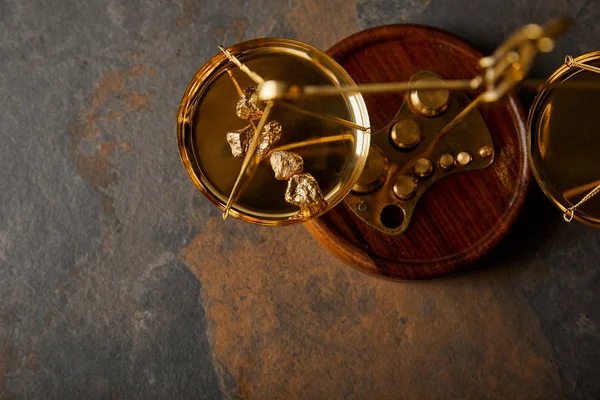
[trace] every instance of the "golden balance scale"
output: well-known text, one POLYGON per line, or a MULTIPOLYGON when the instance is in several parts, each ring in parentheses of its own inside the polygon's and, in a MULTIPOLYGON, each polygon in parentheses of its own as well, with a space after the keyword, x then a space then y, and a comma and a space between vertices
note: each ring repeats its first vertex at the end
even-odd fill
POLYGON ((515 32, 490 56, 484 57, 457 36, 434 28, 414 25, 390 25, 367 30, 344 39, 326 53, 299 41, 276 38, 254 39, 223 49, 199 70, 184 93, 178 117, 178 143, 183 164, 195 186, 225 214, 248 222, 272 226, 304 222, 316 238, 334 253, 363 271, 403 279, 433 278, 461 270, 490 250, 508 231, 521 208, 529 185, 530 167, 546 195, 563 211, 566 220, 574 219, 600 229, 600 178, 600 142, 596 127, 600 125, 600 51, 567 60, 547 81, 524 80, 537 54, 553 50, 555 40, 566 28, 566 21, 556 19, 545 26, 528 25, 515 32), (527 120, 512 90, 516 85, 540 89, 527 120))

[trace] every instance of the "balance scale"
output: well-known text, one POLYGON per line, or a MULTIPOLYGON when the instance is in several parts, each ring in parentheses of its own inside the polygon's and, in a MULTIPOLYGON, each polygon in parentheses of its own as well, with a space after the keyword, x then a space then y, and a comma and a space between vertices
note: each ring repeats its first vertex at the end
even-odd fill
POLYGON ((435 278, 460 271, 492 249, 506 235, 520 212, 530 183, 531 170, 545 194, 564 214, 565 221, 576 220, 600 229, 600 177, 600 51, 570 58, 546 81, 525 79, 536 54, 553 50, 555 40, 566 28, 566 22, 558 19, 544 26, 528 25, 515 32, 490 56, 485 57, 458 36, 432 27, 413 25, 389 25, 366 30, 344 39, 325 52, 299 41, 277 38, 254 39, 222 49, 197 72, 184 93, 178 116, 177 138, 183 164, 196 188, 228 216, 259 225, 276 226, 303 223, 322 245, 347 262, 368 273, 401 279, 435 278), (513 90, 520 86, 539 90, 528 117, 513 90))

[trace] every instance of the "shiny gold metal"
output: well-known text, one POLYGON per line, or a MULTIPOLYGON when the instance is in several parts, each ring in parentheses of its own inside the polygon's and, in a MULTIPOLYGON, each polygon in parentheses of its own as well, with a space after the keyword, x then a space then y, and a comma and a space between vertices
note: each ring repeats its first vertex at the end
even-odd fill
POLYGON ((235 87, 237 92, 240 97, 243 95, 243 91, 239 84, 237 80, 230 69, 227 69, 226 71, 235 87))
POLYGON ((427 178, 431 176, 433 172, 434 168, 432 161, 427 158, 422 157, 416 160, 413 166, 413 173, 420 178, 427 178))
POLYGON ((313 176, 307 173, 293 175, 289 180, 287 190, 285 195, 286 201, 297 206, 303 207, 319 203, 319 202, 323 201, 323 197, 317 181, 313 176))
MULTIPOLYGON (((361 93, 418 92, 447 90, 452 91, 466 91, 484 89, 479 101, 488 103, 497 101, 516 85, 523 82, 524 77, 528 74, 534 59, 540 53, 551 51, 554 47, 554 40, 567 30, 569 23, 568 19, 556 19, 543 26, 533 24, 527 25, 517 30, 491 55, 480 59, 479 64, 482 69, 481 74, 469 80, 430 81, 400 82, 392 82, 357 85, 345 87, 320 86, 288 84, 281 81, 268 81, 258 86, 258 97, 263 100, 290 99, 297 99, 311 97, 338 95, 342 93, 361 93)), ((439 99, 443 99, 445 95, 433 96, 435 104, 439 104, 439 99)))
POLYGON ((445 171, 448 171, 452 169, 454 165, 454 157, 450 154, 447 153, 440 156, 438 164, 441 169, 445 171))
POLYGON ((417 190, 417 184, 416 180, 412 177, 408 175, 398 176, 395 181, 393 185, 393 192, 399 199, 403 200, 407 200, 411 198, 416 194, 417 190))
MULTIPOLYGON (((433 161, 439 167, 439 160, 451 157, 450 165, 455 161, 453 156, 464 150, 476 155, 480 148, 487 146, 493 148, 492 136, 481 114, 472 103, 470 98, 463 94, 454 92, 447 110, 435 118, 417 117, 406 103, 408 96, 405 97, 405 103, 389 124, 371 135, 373 144, 381 149, 387 160, 387 165, 384 182, 378 190, 364 194, 353 191, 345 198, 350 210, 371 227, 390 235, 398 235, 404 233, 409 227, 418 203, 430 187, 440 180, 455 173, 482 169, 492 165, 494 155, 487 158, 477 157, 469 164, 463 167, 446 170, 433 166, 430 178, 418 180, 414 195, 405 200, 395 194, 405 192, 398 186, 394 192, 394 185, 400 176, 413 176, 413 167, 418 159, 423 158, 433 161), (410 151, 400 151, 390 138, 391 129, 400 120, 415 119, 419 122, 420 132, 422 136, 421 144, 410 151), (391 224, 389 220, 383 221, 384 210, 397 210, 401 210, 402 218, 398 219, 399 225, 391 224), (459 117, 465 121, 455 125, 451 130, 443 129, 459 117), (461 114, 466 107, 472 107, 472 111, 461 114)), ((418 73, 418 77, 432 73, 418 73)))
MULTIPOLYGON (((239 97, 241 98, 243 95, 243 91, 239 84, 237 80, 230 69, 226 69, 226 71, 235 87, 239 97)), ((252 128, 256 129, 256 122, 253 120, 249 120, 250 124, 252 128)), ((237 111, 237 104, 236 106, 236 113, 237 111)), ((239 104, 239 99, 238 102, 239 104)), ((238 116, 239 118, 239 113, 238 116)))
POLYGON ((275 174, 275 178, 279 180, 288 180, 293 176, 301 173, 304 167, 304 163, 302 157, 295 153, 284 151, 273 151, 270 156, 270 164, 275 174))
POLYGON ((459 167, 463 167, 471 163, 473 159, 472 154, 469 152, 464 151, 459 153, 458 154, 456 158, 456 165, 459 167))
MULTIPOLYGON (((238 90, 257 83, 239 68, 236 60, 252 72, 256 71, 265 79, 296 83, 300 85, 355 85, 348 74, 333 60, 322 52, 306 44, 290 40, 269 38, 252 40, 232 46, 226 52, 220 52, 203 66, 189 84, 183 97, 178 118, 178 141, 182 162, 193 183, 205 196, 222 210, 226 209, 228 199, 244 160, 233 158, 226 136, 227 132, 244 128, 249 122, 236 116, 236 105, 240 97, 238 90)), ((358 180, 367 158, 370 140, 368 113, 361 95, 339 95, 333 98, 298 101, 292 105, 308 112, 302 113, 279 103, 272 107, 270 120, 275 120, 281 124, 283 133, 279 143, 272 146, 261 162, 257 156, 252 157, 243 173, 237 188, 237 199, 231 201, 230 215, 248 222, 265 225, 280 225, 302 222, 305 214, 298 215, 298 207, 285 201, 286 182, 277 180, 267 158, 273 151, 289 147, 304 159, 304 172, 312 175, 317 180, 325 201, 318 207, 312 207, 312 217, 327 211, 343 199, 358 180), (350 123, 345 125, 331 119, 318 118, 316 114, 325 114, 350 123)))
POLYGON ((261 117, 266 104, 264 101, 257 100, 253 99, 253 95, 256 91, 256 86, 252 85, 247 87, 243 90, 239 100, 236 106, 236 113, 239 118, 252 121, 259 120, 261 117))
MULTIPOLYGON (((479 76, 469 80, 451 80, 439 82, 411 82, 381 83, 358 85, 346 87, 318 86, 308 86, 303 88, 296 86, 287 87, 283 82, 273 81, 264 82, 267 84, 273 84, 278 87, 282 85, 289 91, 281 91, 277 92, 267 91, 260 92, 261 86, 259 86, 257 98, 264 100, 295 100, 313 97, 324 97, 342 94, 365 94, 398 93, 416 91, 429 91, 446 90, 452 92, 465 92, 476 91, 482 88, 483 78, 479 76)), ((551 83, 541 79, 530 78, 519 81, 513 84, 521 87, 538 90, 547 89, 581 90, 588 91, 593 90, 600 91, 600 82, 559 82, 551 83)), ((500 94, 491 89, 484 98, 485 102, 494 102, 501 98, 500 94)), ((506 87, 503 87, 504 94, 508 91, 506 87)))
POLYGON ((339 135, 329 136, 313 139, 292 143, 274 148, 272 151, 285 151, 293 149, 303 148, 312 146, 345 141, 349 141, 352 144, 354 140, 354 136, 350 134, 343 134, 339 135))
MULTIPOLYGON (((530 162, 535 177, 544 194, 564 213, 563 218, 569 222, 573 219, 591 226, 600 229, 600 137, 598 129, 598 110, 600 110, 600 91, 566 91, 547 88, 538 94, 530 111, 527 126, 527 140, 530 162)), ((600 75, 596 71, 600 66, 600 50, 574 58, 567 56, 564 64, 553 73, 548 80, 548 84, 600 83, 600 75)))
POLYGON ((421 135, 419 125, 412 119, 405 119, 397 122, 393 125, 390 131, 390 138, 395 145, 402 149, 408 150, 417 146, 421 139, 421 135))
POLYGON ((302 173, 293 176, 289 179, 285 196, 285 200, 289 203, 301 208, 296 217, 304 219, 312 216, 327 206, 327 205, 317 181, 313 176, 307 173, 302 173))
POLYGON ((586 195, 577 203, 566 210, 563 216, 566 222, 571 222, 574 216, 575 210, 584 204, 597 194, 600 193, 600 184, 599 184, 586 195))
MULTIPOLYGON (((345 87, 315 86, 300 87, 296 86, 287 86, 281 81, 268 81, 264 83, 280 88, 279 91, 268 90, 261 92, 261 86, 258 86, 258 98, 262 100, 295 100, 313 97, 324 97, 342 94, 373 94, 410 92, 415 90, 424 91, 447 90, 451 92, 467 92, 482 89, 483 79, 480 75, 470 80, 447 80, 440 82, 406 82, 386 83, 364 84, 345 87)), ((578 82, 550 83, 541 79, 525 79, 515 84, 519 86, 540 90, 545 88, 575 90, 600 90, 600 82, 578 82)), ((486 100, 491 103, 491 96, 501 97, 491 91, 486 100)))
POLYGON ((227 218, 232 204, 237 198, 239 187, 251 160, 255 154, 261 138, 261 133, 266 124, 266 120, 269 118, 271 110, 273 106, 273 101, 268 101, 259 122, 254 132, 239 173, 233 187, 226 204, 223 214, 223 219, 227 218))
MULTIPOLYGON (((227 49, 219 47, 225 56, 216 57, 204 66, 193 79, 184 95, 178 119, 178 138, 182 161, 195 185, 222 209, 243 220, 264 225, 280 225, 327 211, 343 198, 359 179, 366 159, 370 133, 366 108, 359 93, 413 92, 406 97, 419 116, 426 116, 428 107, 438 113, 428 128, 418 124, 427 147, 414 149, 411 153, 397 151, 389 153, 392 126, 400 120, 410 118, 402 109, 384 130, 383 139, 377 142, 392 163, 385 173, 384 185, 386 189, 363 195, 367 210, 362 214, 379 229, 391 234, 403 233, 410 221, 415 204, 432 183, 453 172, 435 168, 431 160, 440 160, 443 155, 463 151, 476 155, 483 146, 491 146, 492 155, 473 158, 460 171, 484 168, 493 162, 493 148, 487 127, 480 129, 478 122, 481 118, 475 107, 483 103, 496 101, 517 84, 534 85, 523 80, 535 56, 554 48, 554 40, 565 28, 564 20, 543 26, 530 25, 519 30, 491 55, 480 60, 481 74, 471 79, 447 82, 431 73, 431 79, 418 79, 414 82, 355 85, 342 68, 321 52, 302 43, 277 39, 263 39, 245 42, 227 49), (266 165, 253 155, 262 128, 256 127, 251 113, 240 112, 240 116, 248 118, 255 131, 237 179, 233 181, 240 162, 214 143, 228 144, 222 135, 242 128, 240 121, 230 117, 231 91, 222 85, 222 74, 229 73, 239 94, 241 87, 233 78, 232 63, 244 73, 243 86, 256 83, 258 92, 248 95, 249 100, 272 100, 273 119, 281 123, 285 134, 279 147, 294 146, 306 162, 305 166, 323 189, 324 203, 309 213, 303 210, 299 213, 278 201, 276 196, 262 196, 282 188, 271 174, 269 179, 265 174, 266 165), (377 225, 383 206, 387 207, 397 201, 392 189, 394 177, 408 174, 419 158, 427 159, 431 165, 431 179, 421 182, 413 198, 404 202, 402 226, 394 227, 377 225), (465 102, 466 97, 455 90, 484 90, 471 102, 465 102), (444 106, 436 108, 445 98, 452 99, 445 112, 440 111, 444 106), (461 128, 463 120, 470 121, 469 137, 461 128), (345 134, 350 134, 353 140, 328 140, 345 134), (295 99, 295 104, 282 103, 278 99, 295 99), (383 202, 380 193, 385 191, 388 197, 383 202), (229 192, 233 183, 230 199, 223 194, 229 192), (452 105, 456 100, 460 103, 458 107, 452 105), (335 171, 330 169, 334 159, 335 171), (227 153, 231 160, 223 160, 227 153)), ((581 88, 600 87, 599 82, 566 82, 565 87, 581 88)), ((266 158, 275 150, 270 135, 260 155, 266 158)), ((555 86, 554 81, 542 86, 555 86)), ((585 208, 595 201, 589 200, 585 208)))
MULTIPOLYGON (((571 222, 574 216, 575 211, 581 206, 587 202, 593 197, 599 193, 600 193, 600 183, 595 182, 591 185, 598 183, 593 189, 574 205, 568 208, 565 212, 563 216, 566 222, 571 222)), ((565 57, 565 65, 571 68, 577 68, 598 74, 600 74, 600 68, 580 62, 575 62, 572 57, 569 55, 565 57)))
POLYGON ((289 85, 284 82, 278 81, 268 81, 263 84, 258 86, 258 97, 262 100, 276 100, 280 99, 295 100, 303 98, 335 96, 341 94, 373 94, 403 92, 409 92, 415 90, 423 91, 436 90, 463 91, 473 91, 481 88, 482 80, 479 76, 471 80, 452 80, 441 82, 436 81, 432 82, 423 81, 421 82, 389 82, 336 87, 323 85, 317 86, 309 85, 301 87, 294 85, 289 85))
POLYGON ((529 72, 535 58, 539 53, 551 51, 554 46, 554 40, 567 30, 569 23, 568 19, 555 19, 550 21, 544 26, 529 24, 517 30, 489 56, 480 59, 479 64, 483 70, 482 77, 486 90, 482 95, 482 101, 488 103, 497 101, 516 85, 522 81, 529 72))
POLYGON ((362 173, 357 182, 352 189, 354 192, 362 194, 368 193, 378 189, 385 179, 385 173, 387 166, 387 161, 381 150, 375 146, 371 146, 367 160, 362 173))
MULTIPOLYGON (((450 101, 450 92, 447 90, 440 89, 442 90, 435 90, 425 91, 413 90, 409 96, 409 104, 415 113, 424 117, 434 117, 440 114, 446 110, 450 101)), ((420 81, 435 82, 439 83, 444 80, 435 76, 427 76, 422 78, 418 82, 420 81)))
POLYGON ((588 71, 600 74, 600 68, 580 62, 576 62, 571 55, 567 55, 564 62, 567 67, 573 68, 577 68, 588 71))
POLYGON ((256 155, 261 159, 267 158, 266 157, 273 145, 277 143, 281 139, 282 133, 282 127, 280 123, 274 120, 269 122, 265 125, 260 133, 260 137, 257 146, 256 151, 256 155))
POLYGON ((486 158, 487 158, 493 155, 494 153, 494 151, 492 147, 488 146, 482 146, 478 151, 478 153, 481 157, 486 158))
MULTIPOLYGON (((282 132, 281 124, 276 121, 266 122, 270 112, 274 105, 273 101, 263 101, 255 97, 256 87, 250 85, 242 93, 236 107, 236 113, 239 118, 251 121, 261 119, 255 128, 254 134, 250 142, 240 171, 226 205, 223 215, 223 219, 227 218, 231 205, 237 198, 239 185, 246 171, 255 152, 259 159, 265 158, 273 145, 280 140, 282 132)), ((317 182, 310 174, 302 174, 301 178, 297 176, 289 179, 285 198, 288 203, 299 205, 302 210, 293 218, 296 219, 299 215, 304 218, 309 218, 319 210, 311 208, 318 204, 321 210, 326 204, 317 182), (302 195, 306 197, 308 195, 319 196, 319 199, 308 204, 294 203, 297 197, 302 195), (292 183, 296 181, 296 187, 292 183), (292 189, 292 197, 289 196, 292 189)), ((258 84, 264 83, 263 79, 252 71, 236 57, 219 45, 220 50, 245 73, 258 84)), ((242 134, 236 136, 239 140, 240 153, 245 151, 242 134)), ((229 74, 239 93, 239 86, 230 72, 229 74)), ((232 146, 232 153, 239 149, 232 146)))
POLYGON ((370 133, 370 128, 361 126, 350 121, 334 116, 322 113, 313 112, 308 110, 303 109, 285 101, 279 101, 277 106, 282 106, 287 108, 298 113, 321 119, 328 121, 334 122, 348 128, 360 130, 367 133, 370 133))
POLYGON ((447 124, 443 127, 437 135, 433 142, 430 144, 430 148, 434 147, 439 140, 455 128, 474 110, 484 101, 484 97, 482 93, 469 103, 447 124))
POLYGON ((226 133, 226 139, 230 146, 231 150, 232 156, 236 158, 244 158, 247 152, 249 145, 251 137, 255 129, 250 125, 242 129, 234 130, 226 133))
POLYGON ((242 71, 249 77, 250 77, 255 84, 260 85, 264 83, 264 79, 253 71, 249 69, 247 65, 243 63, 235 56, 230 52, 222 46, 217 47, 225 54, 227 58, 237 66, 242 71))

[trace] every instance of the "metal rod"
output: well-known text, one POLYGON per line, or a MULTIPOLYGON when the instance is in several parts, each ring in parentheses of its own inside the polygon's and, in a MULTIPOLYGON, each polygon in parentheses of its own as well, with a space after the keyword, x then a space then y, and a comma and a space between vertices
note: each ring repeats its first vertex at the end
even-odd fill
POLYGON ((272 153, 276 151, 285 151, 293 149, 315 145, 335 142, 342 141, 346 140, 353 141, 354 136, 350 134, 343 134, 337 135, 329 136, 302 141, 280 146, 271 150, 265 159, 272 153))
POLYGON ((255 130, 241 168, 233 187, 226 205, 223 215, 223 219, 227 218, 232 204, 237 198, 239 185, 258 146, 261 131, 265 125, 270 113, 271 109, 273 106, 273 102, 269 101, 266 106, 258 125, 255 130))
POLYGON ((251 70, 236 57, 232 54, 226 49, 222 45, 217 47, 225 54, 227 58, 237 66, 253 81, 258 85, 264 83, 264 79, 257 74, 251 70))
POLYGON ((452 80, 440 82, 434 81, 398 82, 367 84, 361 84, 353 86, 346 86, 338 87, 326 85, 320 86, 306 86, 297 90, 294 89, 287 92, 284 98, 293 99, 302 97, 321 96, 329 96, 341 94, 355 93, 366 94, 400 92, 404 92, 416 90, 439 90, 443 89, 453 91, 464 91, 477 90, 481 85, 482 80, 478 77, 470 80, 452 80))
POLYGON ((437 141, 441 137, 453 129, 464 120, 465 117, 480 104, 483 100, 483 96, 479 95, 472 101, 463 109, 446 125, 444 127, 435 137, 434 141, 437 141))
POLYGON ((310 116, 321 119, 337 123, 348 128, 360 130, 364 132, 369 132, 370 128, 359 125, 347 120, 327 114, 321 114, 307 110, 301 108, 287 102, 283 101, 279 101, 275 104, 278 106, 283 106, 294 111, 310 116))
POLYGON ((235 87, 237 92, 240 97, 242 96, 243 92, 239 84, 233 75, 233 74, 230 69, 228 69, 226 70, 235 87))
MULTIPOLYGON (((243 93, 243 92, 238 82, 230 69, 228 69, 226 70, 237 91, 239 96, 241 97, 243 93)), ((254 121, 250 120, 247 121, 252 125, 252 126, 255 130, 256 128, 256 124, 254 121)))
MULTIPOLYGON (((333 96, 341 94, 357 94, 398 93, 416 90, 425 91, 441 90, 458 91, 475 91, 481 88, 481 79, 478 77, 471 80, 451 80, 438 82, 438 81, 431 82, 427 81, 408 82, 386 83, 363 84, 352 86, 346 86, 338 87, 326 85, 318 86, 306 86, 301 88, 294 86, 284 93, 278 94, 272 99, 283 99, 294 100, 304 98, 333 96)), ((600 90, 600 82, 596 81, 581 81, 573 82, 569 81, 561 82, 550 82, 540 79, 526 79, 516 84, 525 88, 542 89, 548 88, 552 89, 579 90, 600 90)))
POLYGON ((564 62, 567 67, 574 68, 578 68, 586 70, 592 72, 600 74, 600 68, 595 66, 579 62, 574 61, 573 57, 569 55, 567 55, 564 62))

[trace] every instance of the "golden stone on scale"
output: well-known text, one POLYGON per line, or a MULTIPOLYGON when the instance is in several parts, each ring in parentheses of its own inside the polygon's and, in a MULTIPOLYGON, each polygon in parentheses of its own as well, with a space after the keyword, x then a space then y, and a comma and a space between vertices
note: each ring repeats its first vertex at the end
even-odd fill
POLYGON ((244 128, 228 132, 226 136, 228 142, 230 146, 233 157, 238 158, 243 158, 248 150, 250 139, 254 132, 254 128, 250 125, 244 128))
POLYGON ((253 100, 253 95, 256 93, 257 87, 253 85, 247 87, 243 90, 242 94, 237 103, 236 108, 236 113, 239 118, 251 121, 259 120, 262 117, 263 111, 266 105, 263 101, 257 101, 253 100))
MULTIPOLYGON (((226 138, 230 146, 233 157, 238 158, 244 158, 249 148, 252 137, 254 134, 254 128, 250 125, 245 128, 231 131, 227 133, 226 138)), ((281 138, 282 130, 281 124, 276 121, 271 121, 262 128, 256 150, 256 154, 262 159, 266 157, 273 145, 277 143, 281 138)))
POLYGON ((280 139, 282 134, 282 127, 280 123, 276 121, 271 121, 265 125, 260 134, 259 142, 256 150, 256 154, 262 159, 266 157, 273 145, 277 143, 280 139))
POLYGON ((289 203, 301 207, 305 207, 318 204, 324 201, 323 196, 318 183, 314 177, 306 172, 301 174, 295 175, 289 179, 287 189, 285 195, 285 200, 289 203))
POLYGON ((274 151, 270 157, 270 163, 272 168, 275 173, 275 178, 279 180, 287 180, 303 171, 304 163, 302 157, 295 153, 284 151, 274 151))

